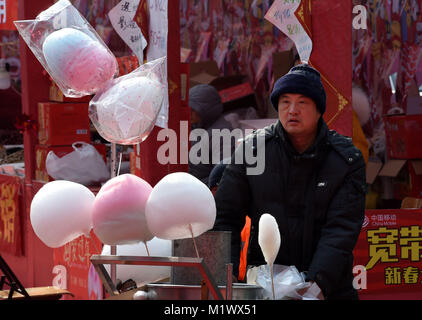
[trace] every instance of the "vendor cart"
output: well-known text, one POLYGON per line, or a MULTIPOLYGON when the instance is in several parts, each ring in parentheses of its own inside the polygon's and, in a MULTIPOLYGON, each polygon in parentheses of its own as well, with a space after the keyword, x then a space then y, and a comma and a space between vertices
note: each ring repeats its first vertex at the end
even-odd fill
MULTIPOLYGON (((35 180, 35 146, 37 142, 37 129, 29 124, 37 120, 37 103, 48 100, 50 83, 41 65, 27 46, 20 39, 20 50, 22 89, 22 112, 26 125, 24 129, 25 176, 11 182, 19 185, 15 200, 17 209, 16 224, 16 238, 12 248, 20 248, 15 252, 1 252, 11 267, 25 285, 29 287, 45 286, 50 284, 55 276, 54 250, 45 246, 37 237, 32 229, 29 215, 32 198, 45 183, 35 180)), ((320 70, 327 93, 327 122, 332 129, 349 136, 353 136, 352 119, 352 70, 351 66, 352 40, 350 31, 352 24, 352 1, 339 5, 337 0, 319 1, 303 0, 298 12, 298 17, 313 40, 314 46, 310 64, 320 70)), ((169 17, 168 42, 168 74, 170 107, 168 127, 180 135, 180 121, 189 121, 190 113, 186 96, 189 72, 181 62, 180 50, 181 46, 180 31, 180 1, 168 0, 169 17)), ((124 256, 101 256, 98 251, 89 253, 109 296, 115 294, 115 286, 101 268, 101 264, 145 264, 152 265, 162 263, 166 265, 187 264, 202 270, 207 289, 215 299, 230 299, 236 290, 237 285, 233 285, 227 272, 227 283, 221 291, 213 281, 214 275, 207 273, 207 267, 200 258, 172 257, 157 260, 150 257, 129 258, 124 256)), ((141 143, 139 151, 142 155, 140 164, 142 168, 141 177, 153 185, 170 172, 187 171, 187 164, 160 165, 156 158, 157 151, 163 143, 156 138, 160 129, 156 127, 147 140, 141 143)), ((19 0, 18 20, 31 19, 54 3, 54 0, 41 0, 37 1, 19 0)))

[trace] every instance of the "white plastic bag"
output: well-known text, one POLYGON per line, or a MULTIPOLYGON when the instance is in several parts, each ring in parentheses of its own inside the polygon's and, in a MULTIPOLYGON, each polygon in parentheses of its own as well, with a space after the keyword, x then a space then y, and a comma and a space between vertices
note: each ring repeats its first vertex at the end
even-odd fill
POLYGON ((82 184, 88 186, 100 182, 104 182, 110 178, 110 174, 102 157, 95 148, 95 147, 84 142, 76 142, 72 144, 74 151, 60 158, 52 151, 48 153, 46 161, 46 167, 48 174, 56 180, 66 180, 82 184), (78 148, 76 145, 82 145, 78 148))
POLYGON ((61 90, 66 97, 72 97, 76 98, 94 94, 118 74, 118 66, 116 58, 94 29, 72 4, 67 0, 60 0, 41 13, 33 20, 26 20, 14 21, 18 31, 30 49, 61 90))
MULTIPOLYGON (((306 282, 304 274, 299 272, 295 266, 287 266, 274 264, 273 268, 274 278, 274 287, 276 300, 320 300, 322 296, 321 291, 317 284, 315 283, 306 282)), ((247 283, 261 286, 264 290, 264 299, 273 299, 272 290, 271 273, 268 265, 261 265, 261 266, 250 268, 247 274, 247 283)))

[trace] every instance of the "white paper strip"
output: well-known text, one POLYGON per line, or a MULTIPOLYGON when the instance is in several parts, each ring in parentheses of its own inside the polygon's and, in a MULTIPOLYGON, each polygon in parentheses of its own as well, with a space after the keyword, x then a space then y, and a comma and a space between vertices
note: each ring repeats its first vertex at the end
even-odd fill
POLYGON ((299 55, 302 62, 308 63, 309 61, 312 50, 312 41, 297 18, 294 14, 300 4, 301 0, 291 0, 287 1, 283 0, 275 0, 273 4, 265 15, 265 19, 273 24, 290 38, 295 44, 299 55))
POLYGON ((140 2, 140 0, 122 0, 115 7, 111 9, 108 15, 110 19, 111 23, 113 27, 126 44, 127 44, 137 57, 140 64, 142 64, 144 59, 143 55, 143 51, 147 45, 147 41, 143 35, 141 30, 134 20, 133 20, 140 2))
MULTIPOLYGON (((168 27, 168 0, 148 0, 150 17, 149 34, 149 44, 147 50, 147 61, 151 61, 162 57, 167 56, 168 27)), ((162 128, 168 128, 169 99, 168 95, 166 95, 160 113, 157 118, 156 125, 162 128)), ((167 85, 167 92, 168 90, 168 82, 167 85)), ((166 67, 166 74, 167 72, 167 65, 166 67)))

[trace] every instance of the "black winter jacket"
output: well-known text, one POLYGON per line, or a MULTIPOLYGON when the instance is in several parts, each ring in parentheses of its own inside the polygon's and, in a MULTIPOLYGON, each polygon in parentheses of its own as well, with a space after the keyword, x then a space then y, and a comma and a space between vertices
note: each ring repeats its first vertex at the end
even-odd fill
POLYGON ((216 194, 217 214, 214 230, 227 230, 232 232, 232 261, 234 265, 235 275, 238 270, 240 255, 240 232, 244 225, 246 214, 251 218, 251 233, 248 251, 248 265, 260 265, 266 263, 258 243, 258 225, 261 214, 268 213, 273 215, 278 222, 281 235, 281 246, 275 264, 295 265, 299 271, 307 271, 307 280, 314 280, 322 290, 326 299, 357 299, 357 293, 352 284, 353 251, 363 223, 366 190, 365 163, 360 151, 353 145, 351 139, 330 130, 321 118, 316 139, 313 145, 302 154, 298 154, 291 144, 280 122, 259 130, 247 137, 241 147, 237 148, 230 165, 226 168, 216 194), (259 141, 265 144, 265 171, 260 175, 247 175, 248 163, 234 164, 234 158, 236 153, 244 153, 248 147, 260 151, 259 141), (256 139, 258 135, 264 136, 262 140, 256 139))

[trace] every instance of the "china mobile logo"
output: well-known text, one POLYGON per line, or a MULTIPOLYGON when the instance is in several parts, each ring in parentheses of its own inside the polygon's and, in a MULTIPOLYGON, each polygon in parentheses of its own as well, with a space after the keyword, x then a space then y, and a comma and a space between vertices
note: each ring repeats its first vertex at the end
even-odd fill
POLYGON ((176 164, 190 164, 194 165, 203 164, 207 165, 210 164, 215 165, 220 163, 221 159, 231 159, 236 164, 242 164, 246 165, 246 175, 259 175, 263 173, 265 168, 265 137, 262 135, 256 135, 255 143, 252 139, 246 139, 245 143, 240 143, 232 158, 232 153, 237 143, 245 138, 253 130, 246 130, 236 129, 232 130, 226 129, 214 129, 210 132, 204 129, 197 128, 189 131, 189 125, 187 121, 180 121, 180 137, 173 129, 163 129, 158 133, 157 140, 165 143, 161 145, 157 152, 157 160, 161 165, 176 164), (188 141, 193 142, 189 151, 188 149, 188 141))
POLYGON ((369 219, 365 214, 364 220, 362 226, 362 228, 364 228, 368 226, 369 224, 369 219))

